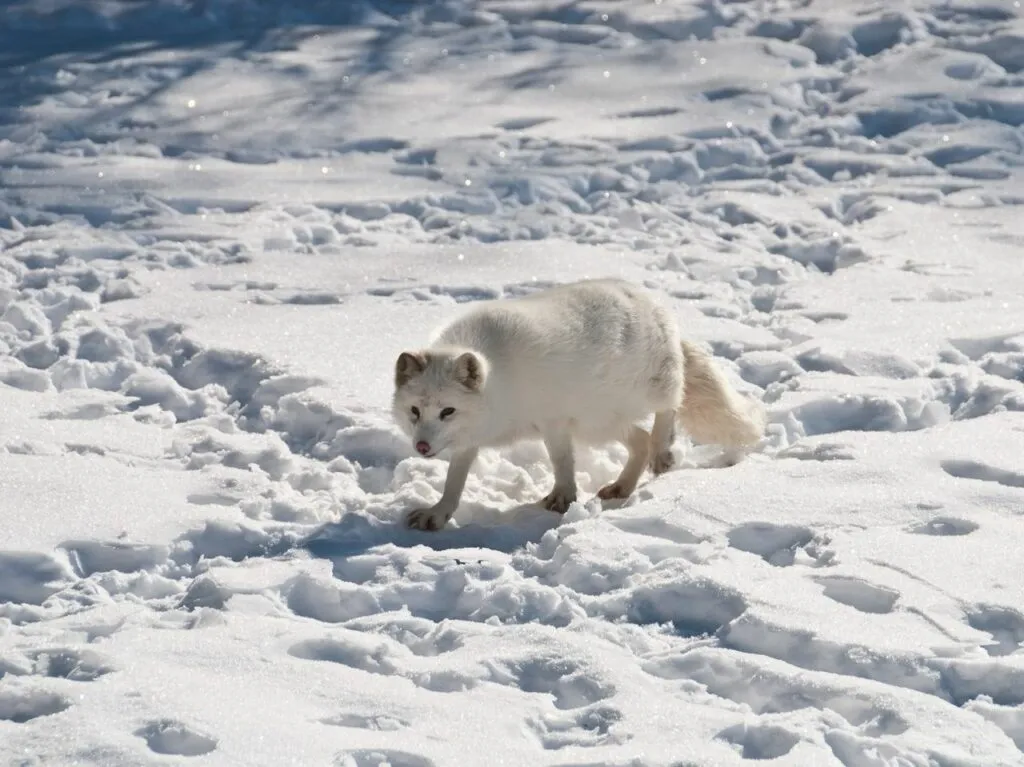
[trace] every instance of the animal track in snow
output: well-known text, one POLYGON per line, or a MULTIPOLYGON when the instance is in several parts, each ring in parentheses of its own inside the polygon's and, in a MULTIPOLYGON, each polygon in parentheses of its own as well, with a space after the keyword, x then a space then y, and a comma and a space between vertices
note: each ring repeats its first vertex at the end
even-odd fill
POLYGON ((833 552, 825 547, 829 542, 828 538, 817 536, 810 528, 797 525, 781 525, 765 522, 748 522, 733 528, 728 534, 729 545, 738 550, 758 555, 768 563, 777 566, 787 566, 797 564, 808 564, 816 567, 831 564, 834 557, 833 552))
POLYGON ((392 675, 399 673, 398 667, 388 655, 391 648, 388 644, 381 642, 371 646, 367 640, 357 641, 347 641, 340 639, 325 638, 300 641, 289 649, 289 654, 297 658, 334 663, 375 674, 392 675))
POLYGON ((797 313, 816 323, 841 322, 849 319, 849 314, 841 311, 821 310, 804 310, 797 313))
POLYGON ((681 110, 677 107, 648 107, 624 112, 616 114, 615 117, 619 119, 628 119, 649 118, 664 117, 678 114, 681 110))
POLYGON ((339 304, 343 302, 343 296, 335 293, 320 291, 311 291, 307 292, 299 292, 288 295, 280 299, 281 304, 303 306, 319 306, 339 304))
POLYGON ((980 462, 967 460, 946 460, 941 463, 941 467, 950 475, 957 478, 994 482, 1007 487, 1024 488, 1024 474, 991 466, 980 462))
POLYGON ((923 404, 919 397, 900 398, 867 394, 830 394, 797 405, 789 412, 801 426, 802 436, 814 436, 849 431, 880 432, 897 432, 919 430, 935 424, 941 417, 943 405, 932 403, 923 404))
POLYGON ((77 572, 83 577, 105 572, 116 571, 128 573, 149 570, 165 562, 169 555, 168 546, 125 543, 117 541, 74 540, 62 543, 59 547, 67 552, 70 561, 77 572))
POLYGON ((321 723, 333 726, 355 729, 361 729, 377 731, 395 731, 409 727, 411 722, 395 716, 379 714, 366 714, 345 713, 321 719, 321 723))
POLYGON ((825 373, 833 373, 850 376, 875 376, 899 380, 918 377, 921 373, 920 368, 911 361, 897 355, 858 350, 834 350, 817 346, 796 355, 796 361, 804 370, 825 373))
POLYGON ((415 655, 422 657, 433 657, 457 650, 463 645, 464 637, 460 632, 446 624, 439 624, 427 619, 413 616, 389 617, 385 619, 380 616, 368 616, 364 618, 356 618, 346 624, 347 628, 362 632, 385 636, 403 646, 415 655))
POLYGON ((54 648, 35 651, 28 654, 33 661, 33 672, 38 675, 75 681, 92 681, 114 670, 99 655, 89 650, 79 650, 72 648, 54 648))
POLYGON ((397 655, 413 653, 409 649, 381 637, 352 632, 351 636, 305 640, 295 644, 288 651, 295 658, 339 664, 353 669, 383 676, 400 676, 408 679, 420 688, 437 692, 450 692, 467 690, 477 686, 482 679, 469 673, 442 669, 410 673, 403 670, 395 661, 397 655))
POLYGON ((434 767, 435 763, 426 757, 408 752, 385 749, 378 750, 370 749, 361 749, 344 752, 338 755, 334 762, 334 767, 434 767))
POLYGON ((764 388, 777 384, 785 383, 793 380, 804 372, 797 362, 789 355, 779 351, 767 350, 745 352, 736 360, 739 374, 745 381, 764 388))
POLYGON ((136 731, 136 735, 144 739, 151 751, 158 754, 174 756, 200 756, 212 752, 217 746, 217 740, 194 729, 179 721, 166 719, 151 722, 136 731))
POLYGON ((527 720, 527 727, 538 739, 545 749, 556 750, 568 747, 589 747, 621 744, 629 739, 628 734, 621 734, 613 731, 622 719, 622 714, 617 708, 603 704, 596 705, 568 712, 549 713, 527 720))
POLYGON ((749 604, 743 595, 735 589, 707 578, 680 576, 671 573, 662 581, 637 588, 629 600, 626 616, 629 620, 640 625, 659 624, 671 624, 677 636, 693 638, 716 634, 746 611, 749 604))
POLYGON ((476 285, 408 284, 389 286, 378 285, 367 290, 367 295, 384 298, 392 298, 400 300, 432 301, 438 298, 448 298, 457 303, 466 303, 526 296, 548 288, 556 287, 559 283, 547 280, 531 280, 522 282, 504 284, 499 288, 476 285))
POLYGON ((979 360, 987 355, 1019 351, 1024 343, 1024 333, 1016 332, 988 337, 956 338, 949 339, 951 345, 958 351, 973 360, 979 360))
MULTIPOLYGON (((351 636, 319 639, 309 639, 293 644, 288 654, 311 661, 322 661, 381 676, 396 676, 408 679, 418 687, 436 692, 453 692, 471 689, 480 683, 480 678, 469 673, 444 669, 407 673, 396 664, 396 657, 405 654, 413 654, 412 650, 382 637, 351 632, 351 636)), ((426 651, 425 656, 439 654, 426 651)))
POLYGON ((979 525, 971 521, 948 516, 938 516, 911 528, 910 533, 939 536, 962 536, 970 534, 978 529, 979 525))
POLYGON ((553 121, 557 118, 550 117, 524 117, 506 120, 497 124, 497 127, 509 131, 517 131, 524 130, 553 121))
POLYGON ((266 291, 276 290, 278 286, 277 282, 265 281, 242 280, 233 282, 228 281, 216 282, 209 281, 193 283, 193 289, 200 291, 229 292, 232 291, 251 291, 255 290, 266 291))
POLYGON ((822 443, 811 445, 797 443, 780 451, 776 454, 776 458, 788 458, 824 462, 838 460, 855 460, 855 454, 850 446, 839 443, 822 443))
POLYGON ((491 661, 488 665, 490 670, 488 681, 520 689, 525 692, 551 695, 556 708, 563 710, 579 709, 598 703, 614 694, 614 688, 591 674, 587 668, 569 658, 540 657, 520 660, 491 661))
POLYGON ((889 588, 873 584, 858 578, 840 576, 815 578, 817 582, 824 586, 824 595, 837 602, 851 607, 865 613, 884 614, 892 611, 899 597, 899 592, 889 588))
POLYGON ((16 723, 25 723, 37 718, 59 713, 69 708, 71 704, 68 699, 55 693, 28 688, 22 689, 16 689, 0 690, 0 721, 8 721, 16 723))
POLYGON ((667 521, 663 519, 641 519, 634 517, 624 517, 613 522, 614 526, 625 532, 664 539, 676 544, 698 544, 704 539, 682 526, 667 521))
POLYGON ((845 765, 857 765, 872 764, 893 765, 914 764, 911 759, 915 755, 906 749, 881 739, 850 732, 836 727, 825 732, 824 739, 839 763, 845 765))
POLYGON ((647 661, 644 670, 657 677, 668 680, 691 680, 705 686, 710 694, 748 706, 755 715, 785 713, 808 708, 831 709, 867 735, 898 735, 909 729, 908 723, 892 708, 881 706, 877 696, 851 687, 849 680, 830 674, 803 671, 784 661, 730 649, 703 647, 647 661))
POLYGON ((983 647, 990 656, 1003 656, 1017 653, 1024 643, 1024 614, 1012 608, 989 605, 975 605, 966 611, 967 622, 973 628, 991 635, 994 642, 983 647))
POLYGON ((792 732, 779 726, 741 723, 732 726, 719 733, 717 737, 735 747, 743 759, 756 760, 772 760, 787 755, 800 740, 799 736, 792 732))
POLYGON ((471 285, 456 286, 452 285, 428 284, 430 285, 409 285, 401 287, 376 287, 369 290, 368 294, 375 297, 399 298, 410 297, 419 301, 432 301, 439 297, 449 298, 456 303, 468 303, 472 302, 494 300, 502 297, 501 291, 481 286, 471 285))
POLYGON ((50 555, 30 552, 9 551, 0 553, 0 603, 5 602, 23 603, 41 605, 50 597, 68 586, 73 576, 66 565, 50 555))
POLYGON ((187 497, 188 502, 195 505, 223 506, 228 507, 237 505, 240 499, 227 494, 213 493, 194 493, 187 497))

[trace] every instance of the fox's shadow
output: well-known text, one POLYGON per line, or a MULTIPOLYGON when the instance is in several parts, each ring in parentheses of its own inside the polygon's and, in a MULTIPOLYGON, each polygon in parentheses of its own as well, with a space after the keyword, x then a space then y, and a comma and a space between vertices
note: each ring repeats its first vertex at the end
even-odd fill
MULTIPOLYGON (((511 553, 541 539, 545 533, 561 524, 562 516, 545 510, 536 504, 524 504, 499 513, 485 513, 488 524, 472 521, 456 527, 450 526, 438 532, 427 532, 409 529, 404 523, 404 515, 399 514, 388 520, 357 513, 347 513, 336 522, 326 524, 306 538, 299 546, 317 558, 338 559, 357 556, 377 547, 389 544, 404 548, 425 546, 436 551, 455 551, 473 549, 483 549, 505 553, 511 553)), ((472 514, 474 520, 481 515, 472 514)))

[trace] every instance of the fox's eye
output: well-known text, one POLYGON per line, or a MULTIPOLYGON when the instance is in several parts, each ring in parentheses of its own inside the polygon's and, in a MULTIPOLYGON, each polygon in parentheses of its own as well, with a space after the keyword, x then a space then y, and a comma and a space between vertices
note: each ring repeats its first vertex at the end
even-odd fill
POLYGON ((411 409, 411 413, 414 418, 417 419, 420 417, 420 411, 418 407, 413 406, 411 409))
POLYGON ((440 411, 439 417, 443 420, 451 416, 455 413, 455 408, 450 407, 446 407, 440 411))

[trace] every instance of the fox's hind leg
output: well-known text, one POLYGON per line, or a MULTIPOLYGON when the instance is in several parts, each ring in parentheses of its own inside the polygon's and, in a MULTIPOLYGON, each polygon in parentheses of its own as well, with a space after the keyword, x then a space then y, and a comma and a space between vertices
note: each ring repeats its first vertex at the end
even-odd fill
POLYGON ((563 514, 577 497, 574 454, 571 433, 565 428, 552 428, 544 432, 544 441, 554 473, 554 489, 541 500, 541 505, 548 510, 563 514))
POLYGON ((624 442, 629 451, 629 456, 619 476, 613 483, 602 488, 597 493, 598 497, 605 500, 628 498, 634 491, 647 464, 651 449, 651 436, 648 432, 636 425, 632 425, 624 442))
POLYGON ((676 428, 677 414, 675 410, 656 412, 650 440, 650 468, 653 474, 659 475, 673 468, 675 461, 671 448, 676 436, 676 428))

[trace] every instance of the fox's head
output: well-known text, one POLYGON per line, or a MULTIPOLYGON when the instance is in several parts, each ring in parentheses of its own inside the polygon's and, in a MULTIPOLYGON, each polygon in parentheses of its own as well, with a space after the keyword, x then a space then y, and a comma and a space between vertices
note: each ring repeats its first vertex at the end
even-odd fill
POLYGON ((392 413, 397 423, 411 439, 417 451, 428 458, 447 448, 471 447, 467 439, 483 414, 482 394, 487 381, 488 368, 486 360, 475 352, 463 349, 433 348, 415 352, 404 352, 397 358, 395 366, 395 388, 392 413))

